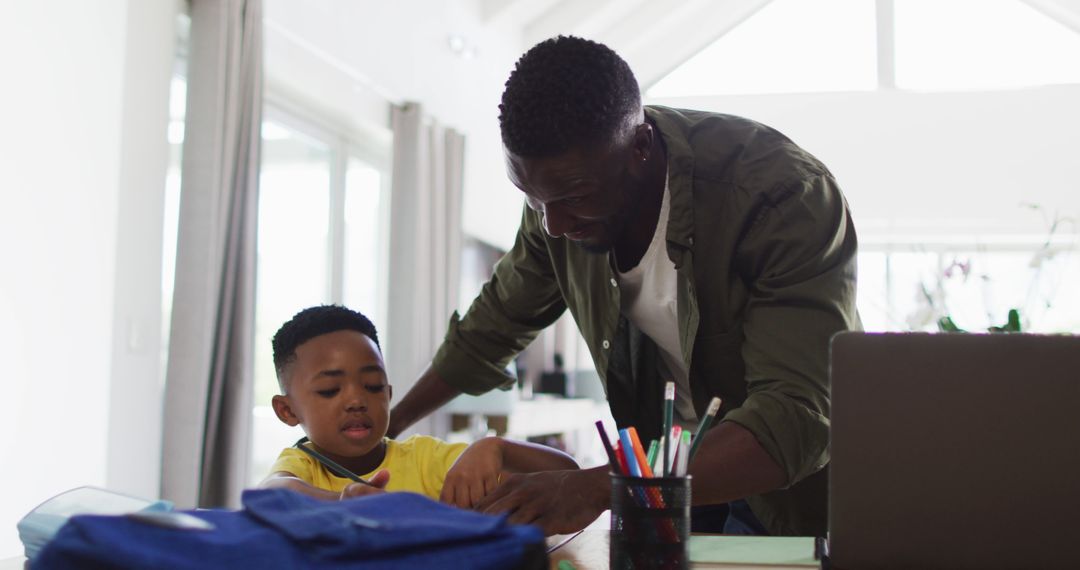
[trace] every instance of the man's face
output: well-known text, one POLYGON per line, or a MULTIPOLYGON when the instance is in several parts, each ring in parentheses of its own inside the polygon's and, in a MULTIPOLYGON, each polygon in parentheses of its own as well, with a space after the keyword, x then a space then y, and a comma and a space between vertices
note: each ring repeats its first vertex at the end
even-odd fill
POLYGON ((639 181, 630 167, 633 159, 632 150, 626 145, 596 145, 591 147, 581 147, 549 158, 525 158, 506 151, 508 178, 524 193, 529 206, 542 214, 545 229, 552 237, 566 237, 592 253, 606 253, 618 242, 636 211, 639 181))
POLYGON ((381 352, 370 338, 358 331, 342 330, 314 337, 296 348, 296 360, 288 365, 287 394, 274 397, 274 407, 280 419, 291 426, 301 423, 310 441, 333 458, 351 458, 365 455, 377 447, 387 431, 391 393, 381 352))

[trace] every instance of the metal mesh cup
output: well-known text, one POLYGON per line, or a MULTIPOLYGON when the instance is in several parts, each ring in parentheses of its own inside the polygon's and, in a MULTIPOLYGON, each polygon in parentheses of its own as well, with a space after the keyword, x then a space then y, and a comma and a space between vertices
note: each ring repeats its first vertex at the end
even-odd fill
POLYGON ((689 541, 691 521, 691 477, 645 478, 629 477, 612 474, 610 566, 613 570, 634 569, 689 569, 689 541))

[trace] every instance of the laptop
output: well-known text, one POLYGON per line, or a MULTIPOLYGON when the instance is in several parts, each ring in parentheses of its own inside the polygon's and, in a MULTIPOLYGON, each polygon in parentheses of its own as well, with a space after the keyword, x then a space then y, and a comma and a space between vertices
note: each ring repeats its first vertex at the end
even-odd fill
POLYGON ((1080 337, 1019 334, 890 334, 840 333, 831 343, 832 423, 829 510, 829 553, 833 567, 843 569, 946 568, 951 569, 1080 568, 1080 337))

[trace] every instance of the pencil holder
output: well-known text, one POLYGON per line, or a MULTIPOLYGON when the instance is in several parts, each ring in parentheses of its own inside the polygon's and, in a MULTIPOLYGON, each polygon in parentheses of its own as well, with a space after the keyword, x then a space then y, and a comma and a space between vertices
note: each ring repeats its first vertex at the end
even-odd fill
POLYGON ((689 569, 689 541, 691 521, 691 477, 646 478, 630 477, 612 474, 610 566, 613 570, 634 569, 689 569))

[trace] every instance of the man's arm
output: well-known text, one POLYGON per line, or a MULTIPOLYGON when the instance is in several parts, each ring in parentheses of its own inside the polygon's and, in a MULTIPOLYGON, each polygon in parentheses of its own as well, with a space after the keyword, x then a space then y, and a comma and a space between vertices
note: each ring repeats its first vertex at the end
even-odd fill
POLYGON ((694 504, 718 504, 774 490, 784 485, 787 478, 782 468, 765 450, 750 431, 738 424, 731 422, 723 422, 715 428, 706 432, 701 444, 689 466, 689 473, 693 478, 692 498, 694 504))
MULTIPOLYGON (((748 210, 755 217, 738 246, 735 267, 746 282, 752 284, 742 323, 742 355, 746 366, 747 396, 740 406, 727 413, 723 423, 734 423, 747 430, 785 475, 777 489, 791 487, 828 464, 829 396, 828 368, 829 340, 836 332, 861 328, 855 306, 855 259, 858 242, 845 200, 831 175, 820 174, 772 189, 760 199, 761 207, 748 210)), ((721 456, 716 465, 727 464, 721 456)), ((699 450, 699 459, 704 459, 704 450, 699 450)))
POLYGON ((483 498, 474 508, 485 513, 507 513, 509 522, 520 524, 533 524, 542 528, 546 535, 567 534, 583 529, 610 507, 611 481, 607 465, 587 469, 508 474, 494 491, 483 498))
POLYGON ((394 439, 403 431, 420 419, 447 403, 462 392, 450 385, 429 365, 413 386, 391 412, 387 436, 394 439))
POLYGON ((427 369, 392 412, 388 435, 395 437, 406 428, 462 393, 478 395, 499 387, 506 388, 516 380, 506 373, 506 367, 514 356, 527 347, 540 331, 556 321, 567 308, 555 277, 538 214, 525 207, 521 224, 514 246, 497 262, 492 277, 483 287, 463 318, 454 313, 451 318, 446 336, 427 369))
MULTIPOLYGON (((539 525, 548 535, 573 533, 584 528, 610 507, 611 483, 608 465, 576 471, 551 471, 507 476, 501 485, 477 504, 477 509, 489 513, 508 513, 510 523, 539 525)), ((695 504, 717 504, 773 490, 785 484, 786 474, 746 428, 731 422, 724 422, 707 433, 688 470, 694 476, 692 496, 695 504)))

